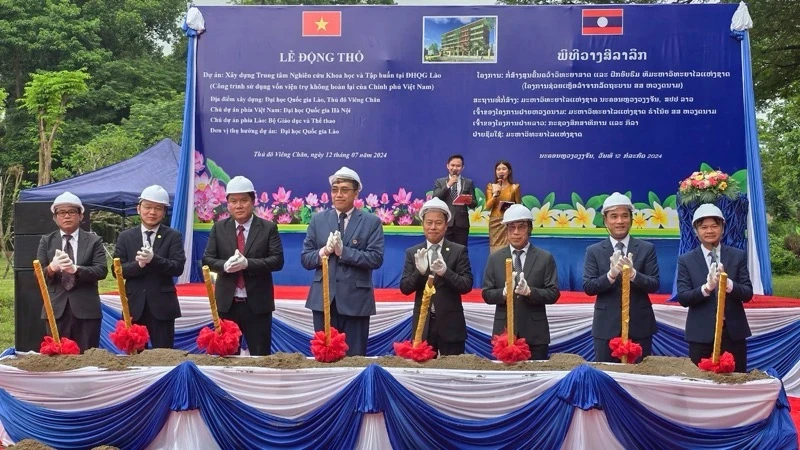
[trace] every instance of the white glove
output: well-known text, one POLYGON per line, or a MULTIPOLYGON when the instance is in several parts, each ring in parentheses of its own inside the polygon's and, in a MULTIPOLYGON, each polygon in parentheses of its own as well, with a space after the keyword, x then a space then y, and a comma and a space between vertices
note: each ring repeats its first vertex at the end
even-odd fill
POLYGON ((621 270, 621 265, 622 255, 619 250, 615 250, 610 259, 610 269, 608 273, 608 276, 613 279, 616 279, 619 274, 621 270))
POLYGON ((137 253, 136 260, 141 268, 145 267, 148 264, 153 260, 154 254, 151 248, 144 245, 137 253))
POLYGON ((61 258, 64 253, 64 252, 59 249, 56 249, 53 259, 48 266, 51 272, 57 272, 61 271, 61 258))
MULTIPOLYGON (((520 276, 514 292, 518 295, 524 296, 528 296, 531 294, 531 290, 524 276, 520 276)), ((516 280, 516 272, 514 272, 514 277, 516 280)))
POLYGON ((341 234, 338 230, 334 232, 334 251, 336 255, 340 257, 342 255, 343 249, 343 243, 341 234))
POLYGON ((426 248, 420 248, 414 255, 415 264, 416 268, 421 275, 425 275, 428 269, 428 265, 427 250, 426 248))
MULTIPOLYGON (((725 272, 725 268, 724 268, 723 264, 719 263, 717 269, 715 278, 717 282, 717 286, 719 284, 719 280, 721 273, 725 272)), ((733 287, 733 281, 729 278, 727 278, 726 283, 726 292, 729 293, 732 291, 733 287)))
POLYGON ((234 255, 231 256, 226 262, 223 267, 225 272, 229 273, 233 273, 242 270, 240 259, 241 255, 239 253, 237 249, 234 255))
POLYGON ((70 257, 66 252, 62 252, 59 261, 60 261, 61 271, 71 274, 75 273, 76 268, 73 262, 70 257))
POLYGON ((447 269, 446 263, 444 262, 443 258, 438 258, 432 262, 430 266, 432 272, 439 276, 443 276, 447 269))
POLYGON ((241 267, 240 268, 239 270, 245 270, 247 269, 249 264, 247 258, 242 255, 237 248, 236 253, 238 257, 236 261, 237 266, 241 267))
POLYGON ((335 241, 335 237, 333 232, 331 232, 328 237, 326 244, 323 248, 323 252, 324 252, 326 256, 328 256, 334 253, 335 241))
POLYGON ((632 280, 635 277, 636 271, 633 266, 632 259, 633 255, 629 252, 627 256, 623 256, 620 261, 620 272, 622 267, 622 266, 626 265, 630 267, 631 271, 630 276, 632 280))
POLYGON ((717 263, 712 263, 710 267, 709 272, 707 277, 707 281, 704 287, 705 291, 710 293, 717 288, 719 279, 719 272, 717 263))

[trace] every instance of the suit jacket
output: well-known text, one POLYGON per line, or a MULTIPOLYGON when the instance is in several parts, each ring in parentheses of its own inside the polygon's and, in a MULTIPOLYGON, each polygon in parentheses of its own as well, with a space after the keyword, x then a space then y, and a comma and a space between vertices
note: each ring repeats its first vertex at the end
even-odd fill
MULTIPOLYGON (((352 213, 343 236, 343 250, 340 258, 333 254, 329 255, 329 289, 331 302, 336 301, 336 311, 340 314, 351 316, 368 316, 376 314, 376 310, 372 277, 372 271, 382 266, 384 253, 384 237, 382 225, 378 217, 355 209, 352 213)), ((314 215, 308 226, 301 256, 301 263, 304 268, 315 271, 305 307, 315 311, 323 311, 322 280, 322 263, 318 251, 326 245, 330 233, 338 230, 338 212, 333 208, 314 215)))
MULTIPOLYGON (((687 342, 713 343, 715 328, 717 304, 717 289, 708 297, 703 296, 701 289, 707 280, 708 270, 706 259, 701 246, 690 252, 680 256, 678 260, 677 299, 682 306, 689 308, 686 324, 685 333, 687 342)), ((735 340, 744 339, 752 335, 743 306, 743 302, 749 302, 754 294, 749 276, 746 252, 722 244, 720 254, 720 261, 723 265, 729 279, 733 281, 733 291, 726 294, 724 322, 730 337, 735 340)), ((723 285, 719 289, 726 289, 723 285)))
POLYGON ((468 208, 475 208, 477 205, 477 197, 475 193, 474 183, 471 179, 461 176, 461 189, 458 194, 467 194, 472 195, 472 202, 468 205, 452 205, 453 199, 450 194, 450 190, 447 186, 448 177, 444 177, 436 179, 432 195, 433 197, 437 197, 444 201, 448 206, 453 217, 453 221, 448 225, 452 227, 465 228, 470 228, 468 212, 468 208))
MULTIPOLYGON (((184 253, 181 233, 162 224, 152 239, 153 260, 142 268, 135 259, 143 244, 141 225, 124 231, 118 236, 114 253, 114 258, 120 258, 130 312, 134 320, 140 320, 146 304, 153 317, 159 320, 172 320, 182 315, 173 279, 183 273, 186 258, 184 253)), ((112 268, 112 276, 116 276, 112 268)))
MULTIPOLYGON (((530 245, 523 268, 524 276, 531 290, 531 296, 514 295, 514 307, 515 329, 517 337, 524 337, 529 345, 549 344, 550 340, 549 326, 547 318, 545 305, 556 303, 560 295, 556 265, 553 256, 548 252, 530 245)), ((506 328, 506 299, 502 293, 505 282, 505 261, 512 257, 510 248, 507 246, 490 254, 484 274, 482 297, 486 303, 496 305, 493 329, 495 335, 502 333, 506 328)))
MULTIPOLYGON (((467 248, 459 244, 442 240, 440 251, 447 267, 443 276, 434 276, 434 285, 436 292, 431 299, 437 319, 437 330, 442 339, 449 342, 465 341, 467 336, 461 296, 468 293, 472 290, 473 278, 467 248)), ((415 299, 411 331, 413 336, 417 327, 424 288, 428 277, 431 273, 429 268, 424 276, 416 269, 415 260, 415 255, 418 250, 426 247, 428 243, 424 242, 406 250, 403 272, 400 284, 400 290, 404 295, 415 294, 415 299)), ((427 339, 428 324, 426 324, 422 339, 427 339)))
MULTIPOLYGON (((257 315, 273 312, 275 308, 272 272, 280 271, 285 263, 281 239, 275 223, 254 216, 245 244, 245 251, 241 252, 248 260, 248 267, 243 271, 248 305, 257 315)), ((230 217, 215 223, 212 228, 202 261, 204 265, 208 265, 211 270, 218 273, 215 286, 217 305, 219 312, 228 312, 233 303, 239 272, 229 273, 224 272, 224 264, 237 251, 237 224, 234 218, 230 217)))
MULTIPOLYGON (((106 254, 100 237, 93 233, 81 229, 78 233, 78 241, 74 263, 78 266, 75 276, 75 285, 71 291, 66 291, 61 283, 61 271, 49 276, 46 269, 53 259, 56 249, 61 250, 63 246, 63 240, 59 230, 41 237, 37 253, 37 258, 40 262, 44 271, 55 318, 61 318, 68 301, 73 315, 79 319, 102 319, 100 299, 98 291, 98 280, 105 279, 108 272, 106 254)), ((46 313, 43 306, 41 319, 46 319, 46 313)))
MULTIPOLYGON (((586 294, 592 296, 596 295, 592 332, 592 337, 608 340, 621 335, 621 314, 622 274, 619 275, 613 284, 608 279, 607 274, 610 268, 610 258, 614 251, 610 239, 606 238, 602 241, 589 246, 586 251, 583 277, 583 287, 586 294)), ((630 309, 629 338, 649 338, 658 331, 651 302, 648 294, 656 292, 660 285, 658 262, 654 245, 648 242, 631 237, 626 252, 633 254, 633 267, 637 273, 630 285, 630 309)))

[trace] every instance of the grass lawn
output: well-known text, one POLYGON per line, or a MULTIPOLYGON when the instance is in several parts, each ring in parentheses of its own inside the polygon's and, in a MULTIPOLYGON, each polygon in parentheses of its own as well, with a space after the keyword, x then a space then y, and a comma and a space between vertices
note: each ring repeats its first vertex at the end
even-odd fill
MULTIPOLYGON (((9 271, 8 276, 0 279, 0 350, 5 349, 14 345, 14 288, 13 271, 9 271)), ((773 281, 774 295, 783 297, 800 298, 800 275, 784 275, 773 277, 773 281)), ((117 287, 116 281, 109 273, 108 277, 100 282, 100 292, 116 291, 117 287)), ((5 271, 7 263, 3 260, 0 264, 0 277, 5 271)))

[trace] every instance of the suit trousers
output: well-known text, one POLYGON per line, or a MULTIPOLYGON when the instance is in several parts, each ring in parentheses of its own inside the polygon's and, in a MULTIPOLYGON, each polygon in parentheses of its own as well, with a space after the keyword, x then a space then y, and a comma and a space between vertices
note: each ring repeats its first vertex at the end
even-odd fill
POLYGON ((531 354, 530 360, 549 360, 549 344, 539 344, 537 345, 529 345, 530 350, 531 354))
MULTIPOLYGON (((91 348, 98 348, 100 343, 101 319, 80 319, 75 317, 71 310, 69 301, 67 301, 64 311, 61 317, 56 320, 58 332, 60 337, 66 337, 76 342, 82 353, 91 348)), ((49 325, 47 327, 47 335, 50 335, 49 325)))
MULTIPOLYGON (((370 316, 351 316, 339 314, 336 309, 335 300, 331 304, 331 326, 339 331, 346 333, 345 341, 349 347, 345 356, 366 356, 369 333, 369 328, 370 316)), ((315 331, 320 331, 324 330, 324 314, 320 311, 312 311, 313 315, 313 322, 315 331)))
MULTIPOLYGON (((595 357, 595 362, 602 362, 621 363, 620 359, 613 357, 609 346, 610 340, 595 338, 593 338, 595 357)), ((646 357, 652 355, 652 337, 647 338, 637 339, 631 338, 632 341, 638 344, 642 347, 642 355, 634 363, 639 363, 646 357)))
POLYGON ((437 353, 442 356, 455 355, 462 355, 465 351, 465 341, 446 341, 442 339, 439 334, 438 327, 441 326, 441 322, 436 319, 435 315, 428 320, 428 329, 427 342, 433 349, 437 353))
POLYGON ((272 313, 256 314, 249 306, 246 301, 234 301, 231 306, 228 312, 219 314, 221 318, 234 321, 240 328, 243 336, 247 344, 250 354, 256 356, 263 356, 271 354, 271 343, 272 313))
POLYGON ((469 228, 466 228, 451 226, 446 231, 445 239, 462 245, 467 247, 468 240, 469 228))
MULTIPOLYGON (((733 356, 735 363, 735 372, 746 373, 747 369, 747 352, 746 339, 736 340, 731 339, 725 327, 723 325, 721 352, 729 351, 733 356)), ((713 352, 713 343, 705 343, 689 342, 689 356, 692 362, 697 365, 702 358, 710 358, 713 352)))
POLYGON ((154 317, 149 309, 146 302, 140 319, 134 322, 147 328, 150 338, 150 348, 165 348, 172 349, 174 345, 174 337, 175 333, 174 328, 175 324, 175 320, 160 320, 154 317))

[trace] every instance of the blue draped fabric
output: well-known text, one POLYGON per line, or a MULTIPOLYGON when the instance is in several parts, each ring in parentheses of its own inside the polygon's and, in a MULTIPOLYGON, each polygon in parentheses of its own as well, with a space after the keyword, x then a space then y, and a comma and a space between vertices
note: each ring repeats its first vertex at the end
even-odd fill
POLYGON ((760 265, 761 282, 766 295, 773 294, 771 264, 767 234, 765 199, 765 192, 763 186, 755 107, 749 32, 744 32, 741 44, 744 105, 747 167, 748 181, 748 191, 750 196, 753 227, 751 231, 760 265))
POLYGON ((164 426, 170 411, 198 410, 216 443, 224 449, 253 448, 352 448, 356 445, 363 414, 382 412, 392 447, 398 449, 440 449, 521 448, 560 449, 568 432, 575 408, 584 410, 599 409, 605 413, 612 433, 627 448, 669 449, 680 448, 747 449, 797 449, 797 435, 789 413, 789 404, 783 387, 769 418, 746 426, 723 429, 703 429, 675 423, 652 412, 630 395, 609 375, 586 365, 579 366, 528 404, 505 415, 487 419, 461 419, 439 412, 408 390, 387 371, 376 365, 368 366, 342 390, 320 407, 297 419, 287 419, 264 413, 235 399, 206 376, 191 362, 184 362, 133 398, 116 405, 94 410, 70 412, 49 410, 15 399, 4 390, 0 390, 0 420, 12 439, 34 438, 57 448, 89 448, 95 445, 110 444, 124 449, 146 447, 164 426))
MULTIPOLYGON (((800 360, 800 348, 797 344, 800 339, 800 321, 771 332, 752 337, 747 340, 748 352, 748 370, 758 369, 762 370, 773 369, 782 377, 788 373, 800 360)), ((310 357, 310 343, 311 335, 288 325, 277 318, 273 318, 272 352, 300 353, 310 357)), ((411 317, 382 332, 369 337, 367 348, 367 356, 394 355, 393 343, 411 339, 411 317)), ((684 340, 684 331, 662 323, 657 323, 658 331, 653 337, 653 355, 683 357, 688 356, 688 345, 684 340)), ((550 344, 550 353, 570 353, 579 355, 588 361, 594 361, 593 341, 590 329, 568 340, 550 344)), ((467 331, 466 353, 492 359, 491 336, 468 326, 467 331)), ((123 353, 111 344, 108 334, 115 328, 121 314, 103 303, 103 316, 101 334, 101 348, 119 354, 123 353)), ((196 344, 196 339, 201 328, 182 330, 176 330, 175 348, 192 353, 201 353, 196 344)))
POLYGON ((180 232, 183 236, 187 236, 187 223, 189 187, 192 183, 194 151, 193 147, 195 96, 196 81, 195 64, 196 41, 198 33, 192 29, 184 22, 182 27, 188 38, 188 47, 184 112, 184 116, 181 144, 181 152, 178 167, 177 182, 170 223, 170 227, 180 232))
POLYGON ((374 393, 383 409, 388 435, 394 449, 522 449, 530 448, 545 449, 560 449, 570 426, 573 413, 572 405, 559 401, 553 388, 549 389, 535 400, 515 411, 497 418, 478 420, 468 420, 451 417, 439 412, 410 392, 379 366, 373 365, 371 369, 374 377, 374 393))
POLYGON ((180 365, 147 388, 143 394, 122 402, 120 404, 94 410, 69 412, 49 410, 26 402, 18 401, 4 390, 0 389, 0 421, 8 434, 15 441, 32 437, 50 446, 60 449, 85 449, 100 445, 110 445, 125 449, 145 448, 156 437, 163 427, 173 406, 173 393, 179 392, 178 380, 173 375, 181 371, 180 365), (138 420, 128 420, 136 416, 138 420))
MULTIPOLYGON (((732 200, 726 197, 719 198, 714 204, 719 207, 726 219, 722 240, 722 244, 737 248, 743 251, 747 251, 747 232, 748 198, 743 193, 732 200)), ((689 252, 701 245, 694 231, 692 220, 694 212, 701 204, 695 202, 685 205, 681 205, 681 197, 679 192, 678 197, 678 209, 680 232, 679 256, 689 252)))
MULTIPOLYGON (((570 238, 538 237, 534 236, 531 242, 536 246, 552 253, 556 261, 560 289, 564 291, 583 291, 583 271, 586 248, 590 245, 599 242, 602 238, 570 238)), ((379 288, 398 288, 402 273, 406 249, 421 242, 422 236, 386 235, 383 267, 373 272, 373 285, 379 288)), ((300 256, 305 233, 280 232, 285 258, 284 269, 273 274, 275 285, 304 286, 310 285, 314 273, 303 268, 300 263, 300 256)), ((661 284, 658 293, 672 293, 672 277, 676 270, 679 239, 653 239, 649 241, 655 246, 661 274, 661 284)), ((484 269, 489 255, 488 238, 484 236, 470 236, 469 241, 469 256, 474 280, 473 287, 478 288, 482 287, 484 269)), ((191 274, 191 281, 202 281, 200 262, 209 236, 209 231, 193 231, 191 258, 194 263, 191 274)))

